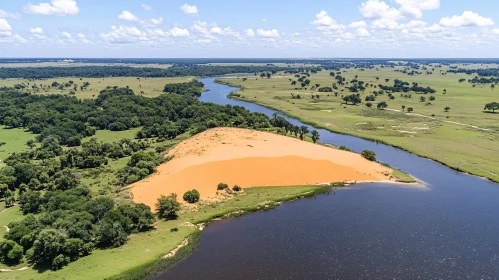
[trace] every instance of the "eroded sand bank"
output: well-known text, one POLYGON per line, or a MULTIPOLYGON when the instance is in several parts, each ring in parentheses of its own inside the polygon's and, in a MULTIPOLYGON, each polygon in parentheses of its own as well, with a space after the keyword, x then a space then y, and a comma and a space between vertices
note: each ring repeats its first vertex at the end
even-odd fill
POLYGON ((379 181, 391 179, 391 170, 374 162, 367 161, 358 154, 342 151, 284 136, 269 133, 237 128, 217 128, 202 133, 180 143, 169 152, 168 156, 174 156, 174 159, 158 167, 158 171, 148 178, 132 185, 131 189, 134 201, 147 204, 153 208, 158 197, 162 194, 177 193, 180 199, 186 190, 196 189, 200 192, 202 200, 216 198, 217 186, 220 182, 226 183, 231 187, 236 184, 242 187, 307 185, 344 181, 379 181))

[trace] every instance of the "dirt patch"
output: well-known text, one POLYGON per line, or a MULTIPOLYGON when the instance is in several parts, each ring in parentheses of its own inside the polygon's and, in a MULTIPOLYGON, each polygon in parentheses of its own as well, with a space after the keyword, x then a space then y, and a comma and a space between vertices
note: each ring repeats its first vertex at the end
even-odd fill
POLYGON ((217 185, 222 182, 226 183, 231 187, 236 184, 244 188, 262 186, 276 186, 313 185, 326 182, 351 181, 378 181, 390 179, 391 170, 374 162, 367 161, 358 154, 334 149, 293 138, 264 132, 243 129, 227 128, 220 128, 207 131, 182 142, 169 152, 168 156, 174 156, 174 159, 158 167, 158 172, 146 179, 132 185, 131 190, 135 201, 154 207, 157 198, 162 194, 177 193, 180 199, 186 190, 197 189, 201 195, 201 200, 208 200, 221 199, 217 194, 217 185))

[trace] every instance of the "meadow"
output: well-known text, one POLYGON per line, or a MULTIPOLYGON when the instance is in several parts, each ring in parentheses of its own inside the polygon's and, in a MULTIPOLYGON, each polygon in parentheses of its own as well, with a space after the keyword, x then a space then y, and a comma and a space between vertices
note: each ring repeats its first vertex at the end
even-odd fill
POLYGON ((436 160, 456 169, 499 181, 499 159, 490 155, 499 154, 499 114, 494 114, 484 111, 484 104, 498 100, 496 90, 491 89, 489 84, 473 86, 466 81, 459 83, 459 79, 472 77, 464 74, 445 74, 447 67, 437 68, 429 75, 424 74, 411 76, 398 71, 404 67, 374 69, 342 69, 341 74, 348 82, 356 78, 369 84, 393 85, 395 78, 409 83, 416 82, 422 87, 431 87, 437 91, 433 94, 419 94, 411 91, 409 96, 399 93, 393 93, 394 100, 385 94, 377 96, 372 108, 366 107, 365 97, 380 89, 368 86, 364 92, 359 92, 362 104, 347 106, 341 97, 352 94, 348 89, 349 85, 341 86, 332 92, 319 92, 311 87, 317 85, 330 87, 338 81, 325 70, 310 75, 310 85, 302 88, 299 82, 295 85, 291 85, 291 80, 297 80, 294 74, 278 73, 269 79, 251 76, 244 80, 240 78, 224 78, 219 81, 243 88, 234 98, 256 103, 279 110, 301 120, 332 131, 384 142, 422 156, 436 160), (384 100, 388 105, 387 110, 377 110, 376 105, 384 100), (407 108, 413 108, 413 113, 407 113, 407 108), (301 95, 299 100, 291 96, 301 95), (435 100, 429 100, 432 95, 435 100), (450 107, 447 113, 445 107, 450 107), (426 99, 423 103, 421 97, 426 99))
POLYGON ((107 87, 121 86, 124 87, 128 86, 130 88, 138 95, 149 97, 156 97, 163 93, 164 86, 167 84, 188 82, 193 80, 193 77, 158 78, 117 77, 109 77, 107 78, 65 78, 47 79, 32 81, 33 80, 13 78, 0 80, 0 86, 13 87, 18 84, 24 85, 28 87, 24 91, 28 90, 37 94, 70 94, 70 92, 74 90, 74 86, 66 87, 62 90, 55 87, 51 87, 52 83, 56 82, 60 84, 65 84, 72 80, 77 89, 75 92, 75 96, 81 99, 90 99, 98 96, 99 92, 107 87), (85 89, 81 90, 80 88, 86 81, 90 85, 85 89), (39 90, 33 90, 32 86, 34 82, 39 88, 39 90))

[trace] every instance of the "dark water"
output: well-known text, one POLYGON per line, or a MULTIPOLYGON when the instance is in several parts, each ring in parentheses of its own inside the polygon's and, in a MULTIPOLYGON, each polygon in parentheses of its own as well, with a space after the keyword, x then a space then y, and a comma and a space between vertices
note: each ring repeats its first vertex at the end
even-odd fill
MULTIPOLYGON (((272 211, 251 214, 238 218, 215 222, 206 227, 201 238, 200 248, 190 257, 176 265, 157 279, 427 279, 499 279, 499 185, 479 178, 462 174, 429 160, 423 159, 392 147, 367 141, 357 138, 319 130, 322 142, 338 145, 344 145, 358 152, 364 149, 374 150, 380 160, 401 169, 427 183, 426 187, 403 187, 380 183, 355 185, 351 188, 337 190, 331 194, 285 204, 272 211)), ((200 79, 210 91, 203 94, 201 101, 244 106, 248 109, 271 115, 274 111, 254 104, 227 99, 227 94, 237 89, 213 83, 213 78, 200 79)), ((302 125, 298 121, 288 118, 292 123, 302 125)))

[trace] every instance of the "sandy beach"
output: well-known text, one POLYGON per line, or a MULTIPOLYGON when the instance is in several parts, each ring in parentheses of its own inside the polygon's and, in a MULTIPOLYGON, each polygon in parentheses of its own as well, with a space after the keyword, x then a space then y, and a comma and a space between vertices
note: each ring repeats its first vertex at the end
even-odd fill
POLYGON ((145 203, 153 208, 158 197, 162 194, 178 193, 180 200, 186 190, 197 189, 201 195, 201 200, 217 199, 217 185, 222 182, 227 184, 231 187, 236 184, 242 187, 311 185, 334 182, 353 181, 380 181, 391 180, 391 170, 377 163, 366 160, 358 154, 339 150, 285 136, 251 130, 234 128, 219 128, 206 131, 182 142, 169 151, 168 156, 174 156, 172 160, 158 167, 156 173, 147 178, 132 185, 130 189, 135 202, 145 203))

